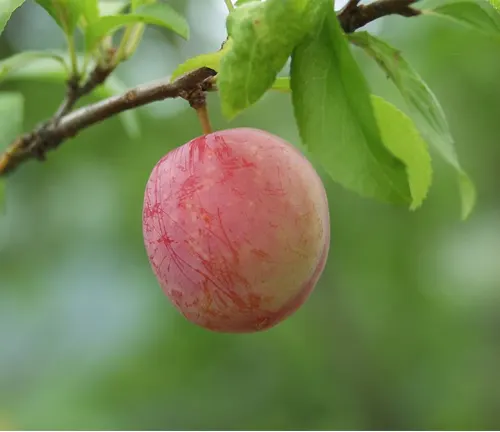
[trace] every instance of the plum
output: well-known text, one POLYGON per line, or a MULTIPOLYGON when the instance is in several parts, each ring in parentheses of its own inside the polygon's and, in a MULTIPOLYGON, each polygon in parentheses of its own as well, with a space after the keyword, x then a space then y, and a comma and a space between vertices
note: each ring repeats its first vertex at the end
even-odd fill
POLYGON ((271 328, 291 315, 306 301, 324 270, 330 243, 330 223, 327 197, 322 181, 312 165, 300 151, 282 139, 264 131, 248 128, 238 128, 211 133, 198 137, 166 154, 154 167, 146 186, 143 211, 143 231, 145 247, 153 270, 162 288, 175 307, 190 321, 209 330, 232 333, 255 332, 271 328))

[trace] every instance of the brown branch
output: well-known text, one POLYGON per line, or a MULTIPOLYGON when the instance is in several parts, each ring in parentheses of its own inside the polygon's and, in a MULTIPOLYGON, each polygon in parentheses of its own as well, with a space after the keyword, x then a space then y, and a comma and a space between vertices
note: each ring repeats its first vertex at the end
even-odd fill
MULTIPOLYGON (((0 157, 0 177, 10 173, 22 163, 31 159, 44 160, 47 152, 56 148, 65 140, 74 136, 87 127, 127 110, 165 99, 181 97, 189 101, 191 105, 196 104, 195 98, 200 98, 200 94, 214 88, 213 78, 217 73, 209 68, 201 68, 182 76, 174 82, 165 79, 136 87, 119 96, 115 96, 94 104, 72 111, 73 107, 80 98, 88 94, 105 81, 114 68, 97 67, 91 74, 85 83, 78 85, 78 80, 69 80, 66 97, 52 118, 40 125, 31 132, 17 138, 0 157)), ((410 6, 419 0, 377 0, 367 5, 359 5, 360 0, 351 0, 338 15, 339 22, 346 33, 350 33, 381 17, 394 14, 409 17, 419 15, 420 11, 410 6)))
POLYGON ((338 15, 338 18, 342 27, 346 33, 350 33, 364 26, 370 22, 389 15, 398 15, 406 17, 411 17, 419 15, 421 11, 410 6, 419 0, 378 0, 366 5, 359 5, 360 0, 350 0, 338 15))
POLYGON ((65 140, 74 136, 85 128, 124 111, 169 98, 182 97, 191 94, 196 90, 203 91, 209 91, 212 84, 210 78, 217 74, 214 70, 207 68, 201 68, 182 76, 174 82, 164 79, 136 87, 121 95, 112 97, 76 110, 64 116, 57 123, 52 121, 39 127, 34 131, 16 139, 0 158, 0 176, 10 173, 22 163, 30 159, 36 159, 43 160, 47 151, 57 148, 65 140))
POLYGON ((79 83, 79 76, 75 76, 70 78, 67 82, 67 87, 66 96, 57 110, 53 117, 54 121, 56 121, 69 112, 77 101, 79 97, 80 88, 79 83))
POLYGON ((106 66, 97 65, 90 74, 88 78, 84 83, 80 85, 78 76, 72 77, 67 81, 67 91, 66 96, 51 120, 56 122, 71 111, 78 100, 84 96, 88 95, 97 87, 103 83, 114 70, 114 66, 104 67, 106 66))
POLYGON ((53 137, 60 140, 70 137, 75 136, 79 131, 113 115, 154 102, 170 98, 184 97, 188 98, 196 90, 205 91, 209 90, 211 85, 210 78, 216 75, 215 71, 207 67, 203 67, 182 76, 173 82, 166 78, 136 87, 127 91, 125 94, 112 97, 91 105, 78 109, 63 117, 54 129, 53 137))

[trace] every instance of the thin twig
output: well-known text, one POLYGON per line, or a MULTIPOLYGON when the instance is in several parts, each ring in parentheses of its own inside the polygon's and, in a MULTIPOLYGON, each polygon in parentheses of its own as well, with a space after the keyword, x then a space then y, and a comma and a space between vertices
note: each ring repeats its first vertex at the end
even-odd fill
POLYGON ((53 123, 59 121, 62 117, 70 112, 79 99, 89 94, 97 87, 104 82, 114 69, 113 67, 105 67, 97 65, 90 74, 87 80, 83 84, 79 84, 79 77, 75 76, 69 79, 67 83, 67 92, 65 98, 59 107, 51 120, 53 123))
POLYGON ((74 105, 77 101, 79 97, 80 88, 79 83, 79 76, 73 76, 68 80, 67 84, 67 88, 66 95, 53 117, 53 121, 58 121, 61 117, 70 112, 74 105))
POLYGON ((133 88, 122 95, 112 97, 76 110, 64 116, 56 123, 51 122, 43 125, 33 132, 16 139, 0 157, 0 175, 9 174, 23 162, 30 159, 44 159, 46 152, 55 149, 65 140, 74 136, 87 127, 125 111, 154 102, 170 98, 183 97, 186 92, 209 91, 210 79, 217 73, 213 70, 208 68, 201 68, 184 75, 172 83, 167 78, 133 88))
MULTIPOLYGON (((203 96, 203 92, 215 89, 214 70, 207 68, 201 68, 182 76, 172 83, 165 79, 136 87, 121 95, 112 97, 70 112, 78 100, 91 92, 106 80, 114 68, 98 65, 92 72, 86 82, 79 86, 70 80, 66 97, 52 118, 43 123, 32 131, 17 138, 0 157, 0 177, 10 173, 25 161, 33 159, 44 160, 47 152, 56 148, 65 140, 74 136, 87 127, 127 110, 168 98, 182 97, 188 100, 192 105, 203 96)), ((350 33, 374 20, 393 14, 408 17, 420 15, 420 11, 410 6, 419 0, 377 0, 367 5, 359 5, 360 0, 350 0, 344 9, 339 12, 338 19, 344 31, 350 33)), ((205 131, 209 131, 208 117, 198 110, 205 131)))

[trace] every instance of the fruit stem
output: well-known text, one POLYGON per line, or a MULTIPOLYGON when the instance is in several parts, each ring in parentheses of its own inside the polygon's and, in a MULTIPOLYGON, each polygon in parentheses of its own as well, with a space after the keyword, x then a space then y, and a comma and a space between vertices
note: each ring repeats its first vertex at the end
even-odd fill
POLYGON ((200 122, 202 127, 203 133, 205 135, 211 134, 213 132, 210 121, 208 111, 206 104, 196 107, 196 111, 200 122))

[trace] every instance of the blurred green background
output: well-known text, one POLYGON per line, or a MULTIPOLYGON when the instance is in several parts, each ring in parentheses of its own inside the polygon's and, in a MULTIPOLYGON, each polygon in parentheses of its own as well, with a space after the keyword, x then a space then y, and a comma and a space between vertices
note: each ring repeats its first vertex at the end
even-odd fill
MULTIPOLYGON (((408 19, 390 16, 368 28, 401 50, 439 97, 449 120, 463 165, 475 181, 479 195, 477 209, 466 223, 459 222, 459 201, 454 172, 435 157, 434 186, 423 208, 414 213, 360 198, 325 179, 331 210, 332 239, 328 265, 313 295, 297 314, 270 331, 248 335, 215 334, 196 327, 180 316, 161 291, 151 270, 142 243, 141 211, 145 183, 153 166, 166 152, 200 134, 196 117, 183 101, 168 100, 140 110, 142 137, 130 140, 117 117, 89 129, 49 155, 47 163, 27 163, 8 180, 7 214, 0 219, 0 429, 460 429, 500 429, 500 177, 497 170, 500 164, 500 44, 473 32, 432 17, 408 19)), ((138 53, 116 73, 129 86, 170 74, 178 63, 196 54, 217 50, 225 36, 223 0, 171 1, 189 19, 193 30, 189 43, 158 29, 150 29, 138 53)), ((15 15, 0 40, 1 58, 20 50, 65 47, 59 31, 41 9, 29 1, 15 15)), ((269 94, 230 125, 222 119, 216 94, 210 96, 211 115, 216 129, 243 125, 266 129, 300 146, 289 95, 269 94)), ((4 84, 2 89, 22 91, 26 97, 26 131, 53 112, 65 93, 62 84, 26 80, 4 84)), ((371 61, 357 52, 374 92, 399 103, 397 92, 371 61)))

